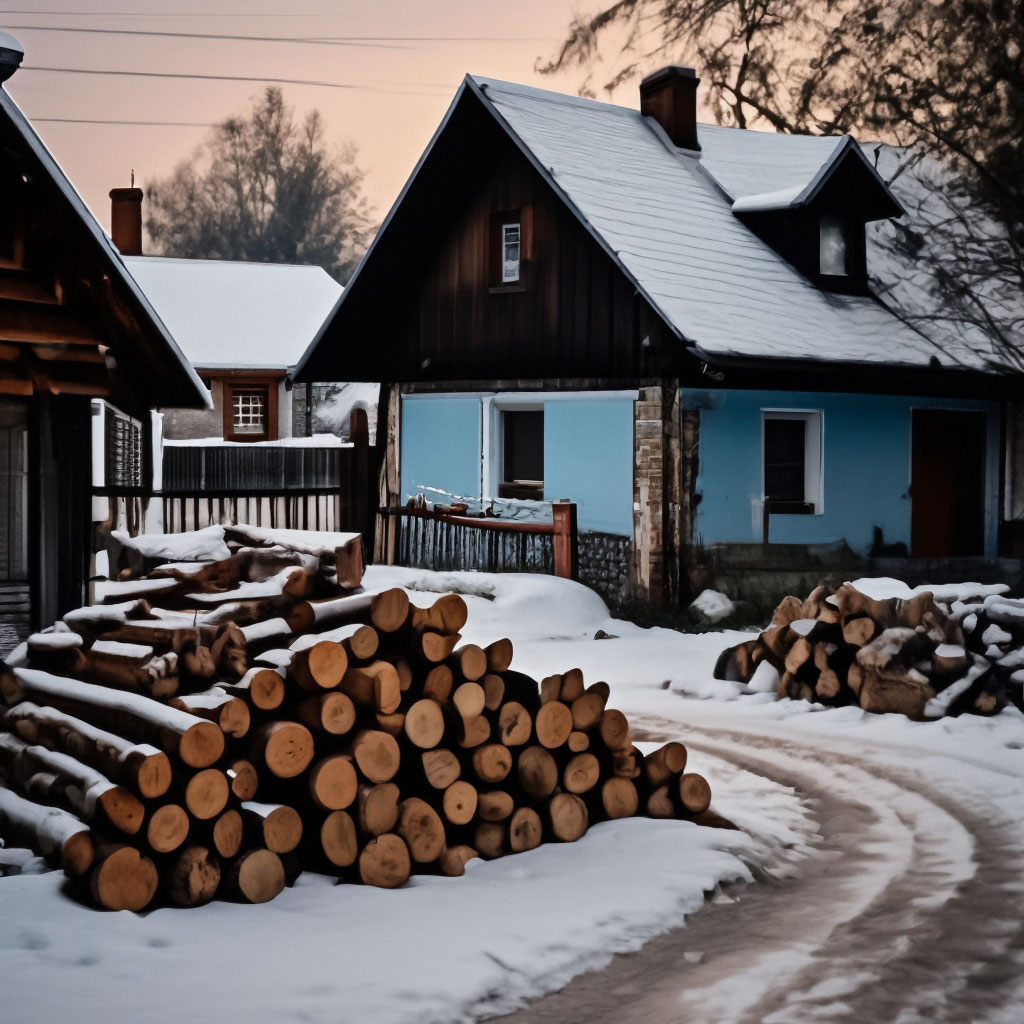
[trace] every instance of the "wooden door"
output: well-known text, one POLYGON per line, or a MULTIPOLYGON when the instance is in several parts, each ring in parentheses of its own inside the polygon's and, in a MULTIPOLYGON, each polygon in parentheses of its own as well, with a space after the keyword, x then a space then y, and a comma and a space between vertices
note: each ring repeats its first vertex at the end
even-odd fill
POLYGON ((986 417, 984 413, 946 410, 914 409, 912 417, 911 512, 911 553, 914 558, 984 555, 984 498, 986 455, 986 417))

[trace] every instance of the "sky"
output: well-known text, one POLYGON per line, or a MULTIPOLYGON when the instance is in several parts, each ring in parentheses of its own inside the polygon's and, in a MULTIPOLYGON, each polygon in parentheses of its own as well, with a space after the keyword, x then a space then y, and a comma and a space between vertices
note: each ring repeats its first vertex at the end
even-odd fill
MULTIPOLYGON (((213 123, 246 111, 269 78, 335 83, 346 88, 282 84, 286 99, 300 115, 315 107, 323 113, 331 145, 353 142, 366 175, 364 189, 378 221, 384 217, 447 108, 464 74, 470 72, 576 93, 582 71, 544 77, 534 71, 535 61, 555 53, 575 11, 596 8, 595 0, 324 0, 0 0, 0 26, 13 34, 25 48, 24 65, 6 85, 102 224, 109 228, 109 189, 128 185, 133 168, 137 185, 166 175, 199 145, 213 123), (266 40, 200 39, 138 32, 262 37, 266 40), (136 72, 132 75, 60 73, 43 68, 136 72), (243 77, 254 81, 157 77, 153 74, 243 77), (164 122, 159 124, 98 124, 89 121, 164 122), (319 43, 288 41, 288 37, 315 38, 319 43)), ((619 91, 615 101, 637 105, 635 82, 619 91)))

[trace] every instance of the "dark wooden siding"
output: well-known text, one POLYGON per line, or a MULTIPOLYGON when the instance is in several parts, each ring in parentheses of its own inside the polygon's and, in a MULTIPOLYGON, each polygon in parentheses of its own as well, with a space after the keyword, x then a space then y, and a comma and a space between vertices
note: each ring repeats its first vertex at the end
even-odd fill
POLYGON ((406 382, 580 379, 630 381, 678 373, 685 360, 684 348, 577 217, 472 94, 466 94, 349 290, 349 294, 302 375, 311 379, 379 379, 406 382), (513 210, 523 213, 522 279, 520 288, 495 288, 492 227, 494 213, 513 210))

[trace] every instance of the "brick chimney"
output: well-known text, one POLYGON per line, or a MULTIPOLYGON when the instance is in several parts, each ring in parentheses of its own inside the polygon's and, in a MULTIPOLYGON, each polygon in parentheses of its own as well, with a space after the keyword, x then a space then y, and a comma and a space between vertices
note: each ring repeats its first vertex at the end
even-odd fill
POLYGON ((678 65, 670 65, 652 73, 643 79, 640 85, 641 115, 654 118, 665 131, 675 146, 699 152, 700 148, 697 136, 696 101, 697 88, 700 82, 694 68, 678 65))
POLYGON ((142 209, 143 191, 137 187, 112 189, 109 194, 111 201, 111 236, 115 245, 122 255, 135 256, 142 256, 142 209))

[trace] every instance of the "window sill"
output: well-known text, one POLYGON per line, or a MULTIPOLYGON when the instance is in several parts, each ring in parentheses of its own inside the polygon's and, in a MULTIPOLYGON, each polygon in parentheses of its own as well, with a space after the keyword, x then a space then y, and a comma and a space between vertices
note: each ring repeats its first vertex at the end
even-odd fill
POLYGON ((544 497, 543 487, 538 487, 504 482, 499 484, 498 493, 499 498, 522 500, 533 500, 542 501, 544 497))
POLYGON ((519 283, 490 286, 488 289, 489 294, 523 293, 527 291, 526 286, 520 282, 519 283))

